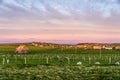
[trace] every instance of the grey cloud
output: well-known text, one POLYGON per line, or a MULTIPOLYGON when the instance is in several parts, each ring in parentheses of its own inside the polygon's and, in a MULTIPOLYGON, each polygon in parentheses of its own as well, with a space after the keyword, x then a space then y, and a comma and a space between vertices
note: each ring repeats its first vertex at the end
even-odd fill
MULTIPOLYGON (((113 3, 113 0, 83 0, 85 1, 77 0, 71 0, 73 1, 65 0, 60 0, 62 1, 54 0, 49 1, 47 0, 36 0, 36 2, 39 2, 43 6, 46 11, 42 10, 39 6, 37 7, 35 6, 35 2, 31 2, 35 0, 12 0, 16 2, 15 3, 11 3, 7 4, 4 3, 4 7, 0 7, 0 8, 4 10, 0 12, 0 17, 7 18, 9 18, 10 23, 14 20, 20 22, 18 21, 25 23, 22 21, 29 21, 27 22, 36 21, 44 21, 49 24, 50 24, 49 20, 53 20, 54 19, 58 20, 62 22, 64 20, 71 20, 83 21, 87 23, 92 23, 94 25, 105 26, 103 25, 110 26, 118 26, 120 25, 118 21, 119 21, 119 17, 120 17, 118 9, 119 7, 118 3, 115 2, 116 0, 113 3), (109 12, 111 16, 107 17, 104 17, 103 14, 107 15, 105 14, 107 13, 106 9, 110 10, 110 13, 108 10, 108 14, 109 12), (71 15, 65 15, 64 12, 60 11, 61 9, 64 10, 70 14, 71 15), (27 8, 27 6, 32 6, 29 8, 27 8), (29 1, 30 3, 26 2, 29 1), (3 9, 6 8, 8 9, 3 9), (117 13, 115 12, 118 11, 117 13), (24 4, 28 4, 26 5, 24 4), (113 7, 110 7, 111 6, 113 7)), ((71 22, 70 24, 72 24, 71 22)))

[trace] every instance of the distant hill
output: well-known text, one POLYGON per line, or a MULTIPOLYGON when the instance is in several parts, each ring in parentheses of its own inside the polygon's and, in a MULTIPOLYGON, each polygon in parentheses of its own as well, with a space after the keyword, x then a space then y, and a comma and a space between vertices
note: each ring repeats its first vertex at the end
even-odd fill
POLYGON ((58 44, 54 43, 40 42, 29 42, 27 43, 8 43, 0 44, 1 45, 22 45, 20 44, 31 45, 33 43, 41 45, 54 45, 65 46, 69 46, 82 45, 103 45, 116 46, 120 46, 120 43, 80 43, 72 45, 73 44, 58 44))

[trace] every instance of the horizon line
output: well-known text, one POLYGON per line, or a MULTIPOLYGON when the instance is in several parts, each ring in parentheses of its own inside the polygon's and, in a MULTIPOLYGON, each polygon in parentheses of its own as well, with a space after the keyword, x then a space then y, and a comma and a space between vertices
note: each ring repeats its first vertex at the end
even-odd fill
POLYGON ((120 42, 82 42, 70 43, 64 43, 60 42, 62 43, 58 42, 60 43, 56 42, 51 42, 39 41, 27 41, 23 42, 3 42, 1 43, 0 41, 0 44, 19 44, 32 43, 34 42, 39 43, 44 43, 57 44, 69 44, 73 45, 80 44, 120 44, 120 42))

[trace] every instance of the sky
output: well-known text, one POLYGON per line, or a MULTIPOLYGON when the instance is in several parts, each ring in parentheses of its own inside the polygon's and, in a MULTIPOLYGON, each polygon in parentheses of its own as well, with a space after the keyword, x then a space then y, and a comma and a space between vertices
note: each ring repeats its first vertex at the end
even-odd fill
POLYGON ((19 42, 24 42, 41 41, 45 42, 64 43, 68 43, 72 44, 77 43, 82 43, 86 42, 93 43, 120 43, 120 0, 0 0, 0 43, 19 42))

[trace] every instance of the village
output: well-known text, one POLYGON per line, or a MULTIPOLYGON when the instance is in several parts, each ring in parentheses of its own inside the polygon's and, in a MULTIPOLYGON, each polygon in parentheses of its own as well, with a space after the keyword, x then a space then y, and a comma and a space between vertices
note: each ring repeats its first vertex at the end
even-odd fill
POLYGON ((98 50, 102 49, 111 50, 120 50, 120 45, 116 44, 118 45, 114 44, 109 44, 95 43, 82 43, 74 45, 58 44, 46 43, 33 42, 32 45, 38 47, 45 47, 58 48, 62 48, 60 47, 65 48, 74 48, 87 49, 91 49, 92 50, 93 49, 98 50))
POLYGON ((120 46, 119 45, 109 44, 104 44, 92 43, 88 44, 90 43, 86 44, 79 44, 75 46, 78 48, 89 49, 93 49, 97 50, 98 48, 98 50, 102 49, 109 50, 120 50, 120 46))
MULTIPOLYGON (((75 49, 88 50, 120 50, 120 45, 118 44, 107 44, 93 43, 80 43, 75 45, 65 44, 55 44, 51 43, 39 42, 33 42, 28 44, 30 45, 37 48, 44 48, 45 49, 49 48, 53 49, 51 48, 55 49, 53 48, 64 49, 74 49, 77 50, 75 49)), ((16 53, 21 54, 25 54, 30 53, 30 50, 28 46, 24 44, 19 44, 19 46, 17 46, 15 53, 18 54, 16 53)))

